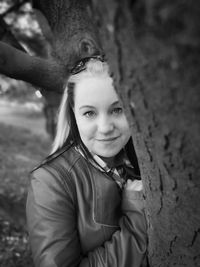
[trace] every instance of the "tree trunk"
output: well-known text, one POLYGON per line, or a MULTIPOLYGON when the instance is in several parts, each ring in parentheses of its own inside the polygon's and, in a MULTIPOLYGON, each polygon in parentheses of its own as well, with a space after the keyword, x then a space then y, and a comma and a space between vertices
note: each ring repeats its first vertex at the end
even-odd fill
POLYGON ((187 267, 200 266, 200 184, 199 180, 200 172, 199 156, 200 152, 200 125, 199 121, 200 113, 200 94, 199 90, 200 78, 199 65, 200 61, 199 36, 196 36, 198 23, 191 33, 187 28, 182 32, 175 32, 173 36, 165 36, 165 28, 161 29, 151 28, 139 32, 138 25, 133 16, 135 5, 130 1, 104 1, 92 1, 98 11, 96 20, 101 23, 102 42, 114 74, 116 86, 124 102, 130 124, 132 128, 132 134, 145 188, 146 204, 146 211, 149 227, 148 233, 149 241, 148 251, 150 266, 154 267, 189 266, 187 267))

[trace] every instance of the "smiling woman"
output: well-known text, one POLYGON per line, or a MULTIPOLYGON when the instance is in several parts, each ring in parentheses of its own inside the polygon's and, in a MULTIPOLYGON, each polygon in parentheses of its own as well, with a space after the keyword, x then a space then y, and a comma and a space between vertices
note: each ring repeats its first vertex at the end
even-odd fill
POLYGON ((40 166, 33 171, 27 201, 27 219, 33 256, 36 266, 44 267, 49 266, 73 266, 96 266, 119 267, 132 266, 136 267, 145 266, 146 244, 146 223, 143 206, 142 184, 136 157, 130 134, 130 129, 124 113, 123 107, 113 86, 113 81, 110 75, 107 63, 99 56, 95 56, 77 63, 73 69, 66 86, 60 107, 56 137, 54 143, 52 153, 40 166))

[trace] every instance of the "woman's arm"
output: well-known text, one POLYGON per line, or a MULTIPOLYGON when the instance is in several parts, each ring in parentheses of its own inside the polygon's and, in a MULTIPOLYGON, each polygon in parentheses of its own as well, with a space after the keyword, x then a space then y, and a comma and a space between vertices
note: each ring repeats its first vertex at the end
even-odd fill
POLYGON ((101 246, 88 253, 87 257, 82 255, 78 235, 75 202, 74 204, 71 190, 64 185, 61 180, 47 170, 40 168, 35 173, 35 177, 32 177, 31 183, 28 194, 27 203, 27 220, 31 245, 35 266, 40 267, 101 267, 131 267, 129 266, 139 267, 144 257, 146 249, 146 223, 143 211, 139 203, 142 201, 137 197, 133 202, 132 195, 124 193, 124 214, 120 220, 120 229, 113 234, 111 240, 107 241, 101 246))

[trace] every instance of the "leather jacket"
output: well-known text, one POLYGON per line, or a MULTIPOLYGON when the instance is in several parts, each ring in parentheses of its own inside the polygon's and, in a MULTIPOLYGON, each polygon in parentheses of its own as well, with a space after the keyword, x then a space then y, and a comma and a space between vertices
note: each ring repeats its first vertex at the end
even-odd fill
POLYGON ((146 222, 143 210, 143 206, 141 192, 134 192, 126 190, 121 191, 116 183, 105 173, 96 168, 79 153, 75 150, 74 146, 70 146, 46 161, 32 172, 28 194, 26 211, 28 228, 33 258, 36 267, 101 267, 140 267, 145 256, 147 239, 146 228, 146 222))

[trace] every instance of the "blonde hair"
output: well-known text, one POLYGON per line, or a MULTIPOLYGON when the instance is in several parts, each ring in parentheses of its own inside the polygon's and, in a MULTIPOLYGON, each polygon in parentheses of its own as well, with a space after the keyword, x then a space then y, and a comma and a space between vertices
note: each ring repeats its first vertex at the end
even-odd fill
POLYGON ((78 130, 72 109, 74 100, 74 90, 77 84, 81 82, 84 78, 95 77, 100 77, 105 78, 110 76, 109 68, 107 63, 93 58, 91 58, 86 64, 86 69, 76 74, 71 75, 69 78, 62 97, 60 106, 58 112, 57 126, 55 138, 52 147, 51 154, 55 152, 59 149, 63 147, 67 143, 69 143, 73 141, 77 143, 79 134, 78 130))

